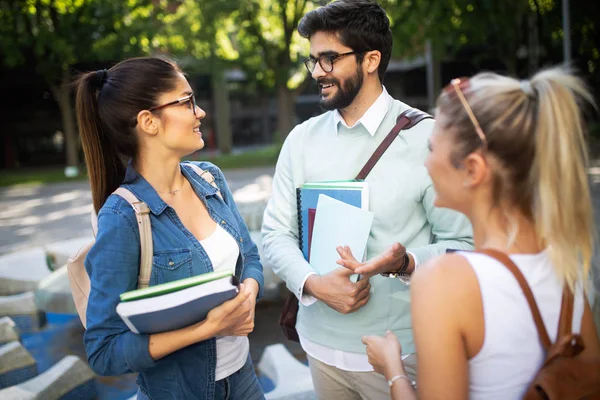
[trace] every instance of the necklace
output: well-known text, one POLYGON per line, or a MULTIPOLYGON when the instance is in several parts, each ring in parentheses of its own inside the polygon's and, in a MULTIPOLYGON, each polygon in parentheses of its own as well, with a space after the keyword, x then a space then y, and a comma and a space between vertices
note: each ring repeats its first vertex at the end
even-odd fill
POLYGON ((181 190, 184 184, 185 180, 186 179, 183 179, 181 184, 179 188, 169 191, 165 191, 163 192, 156 190, 158 194, 167 194, 174 195, 181 190))

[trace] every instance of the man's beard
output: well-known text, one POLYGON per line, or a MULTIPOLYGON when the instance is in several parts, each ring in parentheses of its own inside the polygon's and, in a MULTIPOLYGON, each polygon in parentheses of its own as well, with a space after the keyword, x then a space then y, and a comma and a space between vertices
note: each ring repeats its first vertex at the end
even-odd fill
POLYGON ((342 86, 338 80, 334 79, 328 79, 326 78, 318 81, 318 85, 325 84, 334 84, 338 89, 337 93, 332 97, 328 99, 321 98, 320 103, 319 103, 325 110, 344 109, 350 106, 362 88, 363 82, 363 76, 359 67, 357 68, 356 73, 353 77, 347 79, 342 86))

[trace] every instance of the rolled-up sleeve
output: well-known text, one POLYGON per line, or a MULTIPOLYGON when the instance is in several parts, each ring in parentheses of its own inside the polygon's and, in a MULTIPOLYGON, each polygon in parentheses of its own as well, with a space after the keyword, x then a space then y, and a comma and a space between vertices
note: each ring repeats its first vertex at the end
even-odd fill
POLYGON ((90 366, 99 375, 117 375, 133 372, 142 372, 154 366, 155 362, 150 355, 148 346, 149 335, 132 333, 116 312, 120 294, 137 288, 139 270, 140 248, 139 236, 136 226, 123 214, 116 209, 102 209, 98 219, 98 234, 94 245, 88 254, 85 263, 91 282, 91 288, 87 307, 86 320, 87 329, 84 335, 84 344, 90 366))

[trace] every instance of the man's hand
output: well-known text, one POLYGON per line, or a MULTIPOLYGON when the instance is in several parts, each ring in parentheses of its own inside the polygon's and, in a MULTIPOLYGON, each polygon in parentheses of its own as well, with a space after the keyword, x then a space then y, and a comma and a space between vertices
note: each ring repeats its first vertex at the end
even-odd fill
MULTIPOLYGON (((337 263, 349 269, 355 273, 360 274, 367 278, 385 272, 390 272, 397 271, 402 265, 403 259, 407 249, 399 243, 394 243, 390 248, 380 255, 366 262, 362 263, 356 260, 348 246, 338 246, 336 249, 341 258, 337 263)), ((414 269, 414 261, 409 253, 409 265, 406 272, 411 273, 414 269)))
POLYGON ((326 304, 333 309, 343 314, 353 313, 365 305, 369 299, 371 286, 367 278, 360 279, 358 282, 354 283, 348 278, 355 273, 351 270, 346 268, 338 268, 333 271, 325 275, 313 275, 308 278, 304 287, 304 292, 315 297, 326 304))

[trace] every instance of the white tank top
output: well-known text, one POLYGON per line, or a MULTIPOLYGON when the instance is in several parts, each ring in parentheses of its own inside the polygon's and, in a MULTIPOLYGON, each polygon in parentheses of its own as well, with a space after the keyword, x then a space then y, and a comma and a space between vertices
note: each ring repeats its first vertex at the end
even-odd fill
MULTIPOLYGON (((483 346, 478 354, 469 361, 469 391, 471 400, 505 400, 520 399, 542 364, 545 356, 526 298, 513 275, 505 266, 494 259, 482 254, 461 252, 471 265, 477 277, 480 288, 483 308, 485 329, 483 346)), ((528 255, 510 255, 511 259, 523 274, 532 291, 551 341, 556 340, 562 297, 563 284, 557 277, 550 261, 548 251, 546 250, 540 253, 528 255)), ((573 319, 573 332, 579 332, 583 313, 583 292, 579 286, 575 295, 573 319)))
MULTIPOLYGON (((236 372, 243 367, 247 359, 249 351, 249 342, 247 336, 227 336, 223 337, 217 337, 216 345, 217 349, 217 357, 215 377, 215 381, 223 379, 236 372)), ((214 271, 229 269, 235 271, 236 262, 239 256, 239 248, 234 238, 217 223, 215 232, 210 236, 200 242, 211 261, 214 271)))

